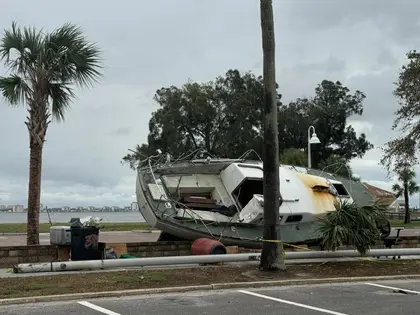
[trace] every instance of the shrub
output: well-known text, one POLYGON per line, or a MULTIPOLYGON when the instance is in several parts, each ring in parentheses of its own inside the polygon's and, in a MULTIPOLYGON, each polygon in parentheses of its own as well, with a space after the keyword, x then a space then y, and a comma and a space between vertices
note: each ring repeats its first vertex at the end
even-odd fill
POLYGON ((360 207, 356 204, 345 201, 335 203, 336 211, 329 212, 323 217, 319 219, 319 225, 317 229, 321 239, 321 246, 330 251, 335 251, 338 247, 343 245, 354 246, 359 253, 363 256, 380 237, 380 226, 388 223, 385 212, 385 208, 374 204, 370 206, 360 207))

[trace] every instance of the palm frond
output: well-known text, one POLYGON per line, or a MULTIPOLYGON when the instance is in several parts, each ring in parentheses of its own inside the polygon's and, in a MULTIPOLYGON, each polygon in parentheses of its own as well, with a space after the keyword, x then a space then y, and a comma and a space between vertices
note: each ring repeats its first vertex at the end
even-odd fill
POLYGON ((61 83, 51 83, 49 89, 49 95, 52 101, 52 112, 53 118, 59 121, 64 121, 65 117, 65 113, 70 106, 71 102, 75 97, 75 95, 71 87, 61 83))
POLYGON ((27 66, 31 66, 34 70, 42 62, 44 50, 44 35, 42 30, 37 30, 33 27, 23 27, 23 44, 25 48, 25 58, 27 66))
POLYGON ((416 174, 414 170, 409 168, 404 168, 406 169, 402 169, 398 174, 398 179, 402 182, 408 182, 416 177, 416 174))
POLYGON ((5 30, 0 47, 0 59, 4 60, 6 66, 8 66, 9 70, 19 74, 23 74, 27 73, 28 69, 34 69, 36 65, 39 56, 43 48, 43 37, 41 32, 32 27, 24 27, 23 31, 17 27, 17 23, 13 21, 11 30, 5 30))
POLYGON ((321 245, 328 250, 334 251, 340 246, 345 245, 354 246, 363 256, 370 247, 379 237, 380 233, 378 227, 378 223, 386 221, 385 207, 374 205, 363 207, 358 207, 357 204, 345 201, 336 203, 336 211, 330 212, 323 217, 319 219, 319 224, 317 230, 321 239, 321 245))
POLYGON ((0 58, 4 60, 7 63, 10 59, 10 55, 13 49, 15 49, 21 53, 23 53, 23 49, 24 49, 22 41, 22 34, 20 30, 16 26, 16 22, 12 22, 12 28, 9 30, 4 30, 2 41, 0 47, 0 58))
POLYGON ((393 191, 398 193, 400 191, 403 189, 399 184, 395 183, 394 185, 393 183, 392 189, 393 191))
POLYGON ((17 25, 14 21, 12 24, 12 28, 4 31, 2 41, 0 47, 0 58, 4 61, 6 66, 11 66, 10 64, 12 60, 11 55, 15 49, 19 53, 19 57, 24 55, 24 49, 23 38, 21 30, 17 26, 17 25))
POLYGON ((408 189, 409 195, 412 195, 419 192, 420 190, 420 186, 413 180, 408 183, 408 189))
POLYGON ((21 77, 15 74, 13 74, 8 77, 0 77, 0 91, 3 97, 12 105, 19 105, 25 102, 27 98, 31 91, 29 86, 25 80, 21 77))
POLYGON ((91 85, 96 82, 101 76, 100 69, 102 68, 100 54, 102 53, 94 43, 88 43, 83 34, 81 28, 69 23, 67 23, 54 31, 47 37, 46 44, 51 74, 57 81, 64 82, 73 82, 81 87, 91 85))
POLYGON ((395 194, 397 199, 403 195, 404 189, 398 184, 393 184, 392 189, 392 190, 395 194))

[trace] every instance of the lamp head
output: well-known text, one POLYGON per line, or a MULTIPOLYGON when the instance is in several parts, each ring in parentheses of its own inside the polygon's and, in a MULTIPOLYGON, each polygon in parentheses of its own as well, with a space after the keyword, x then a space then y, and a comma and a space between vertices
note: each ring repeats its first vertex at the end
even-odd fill
POLYGON ((317 133, 313 133, 311 138, 310 139, 310 144, 319 144, 321 143, 319 139, 316 134, 317 133))

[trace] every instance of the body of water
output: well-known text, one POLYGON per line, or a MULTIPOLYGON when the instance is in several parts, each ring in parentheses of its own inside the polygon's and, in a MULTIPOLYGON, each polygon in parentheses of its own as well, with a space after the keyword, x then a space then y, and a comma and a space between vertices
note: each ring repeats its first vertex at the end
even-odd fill
MULTIPOLYGON (((69 212, 64 212, 62 213, 50 213, 50 218, 53 223, 62 223, 69 222, 71 218, 77 218, 89 216, 102 218, 102 222, 106 223, 115 222, 128 222, 133 223, 140 222, 138 223, 145 222, 142 216, 139 212, 85 212, 81 213, 69 212)), ((27 213, 0 213, 0 223, 27 223, 27 213)), ((49 218, 47 213, 40 213, 40 223, 49 223, 49 218)))

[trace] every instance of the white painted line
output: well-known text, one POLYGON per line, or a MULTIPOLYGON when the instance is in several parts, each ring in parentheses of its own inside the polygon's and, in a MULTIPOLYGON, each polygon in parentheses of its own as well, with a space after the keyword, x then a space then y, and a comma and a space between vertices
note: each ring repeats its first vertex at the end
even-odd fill
POLYGON ((89 302, 85 301, 81 301, 77 303, 79 304, 89 308, 101 313, 108 315, 122 315, 120 314, 107 309, 101 307, 93 304, 89 302))
POLYGON ((277 302, 291 305, 308 309, 320 312, 327 314, 338 315, 348 315, 346 314, 316 307, 311 306, 286 300, 276 298, 256 293, 248 291, 243 290, 239 290, 237 291, 246 294, 251 295, 265 299, 275 301, 277 302))
POLYGON ((419 291, 415 291, 406 289, 399 288, 387 286, 373 283, 364 283, 367 285, 379 287, 394 290, 401 291, 413 294, 420 294, 420 292, 419 291))

